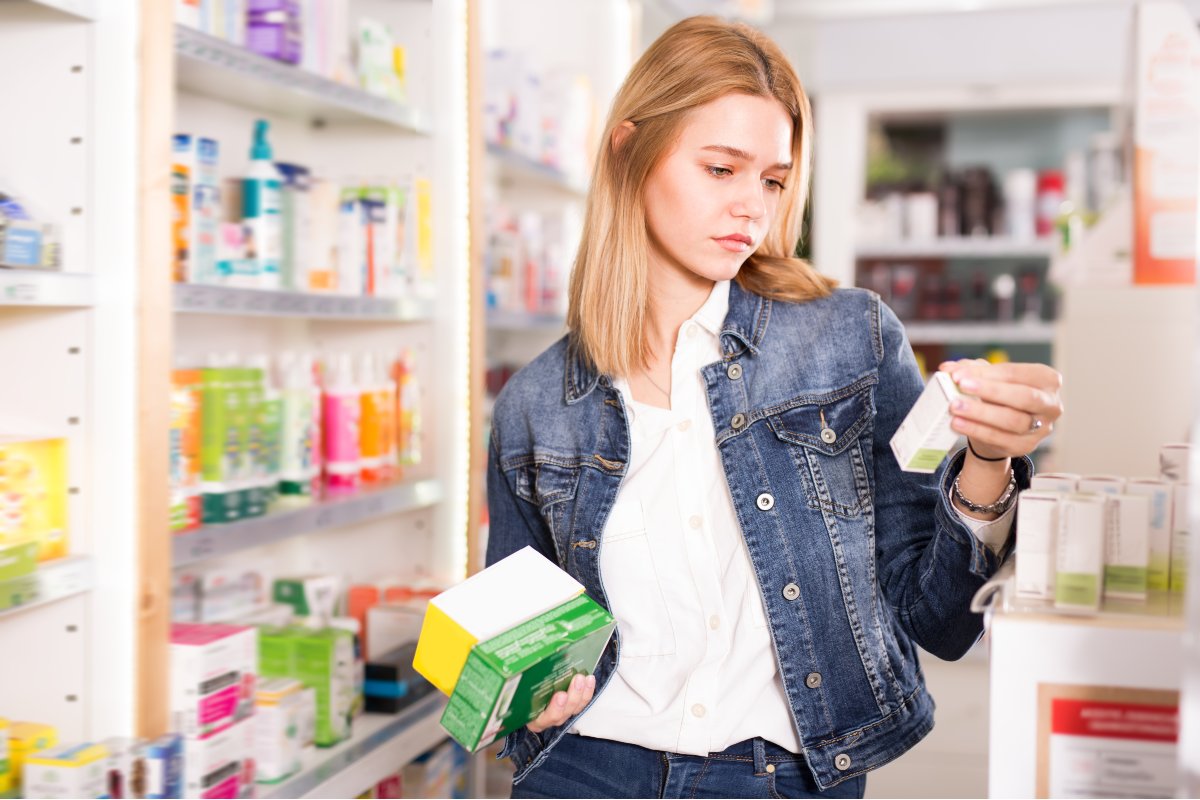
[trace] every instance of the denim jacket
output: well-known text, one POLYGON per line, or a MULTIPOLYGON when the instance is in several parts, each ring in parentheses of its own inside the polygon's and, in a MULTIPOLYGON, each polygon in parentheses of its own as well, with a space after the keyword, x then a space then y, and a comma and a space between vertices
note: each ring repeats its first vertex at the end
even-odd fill
MULTIPOLYGON (((999 567, 998 557, 974 536, 949 504, 948 489, 964 463, 961 450, 935 475, 902 472, 890 448, 890 439, 924 387, 903 327, 876 294, 860 289, 838 289, 825 298, 797 304, 761 298, 732 282, 728 315, 720 335, 723 359, 702 369, 721 462, 764 603, 777 662, 800 740, 817 783, 824 789, 885 764, 914 746, 933 727, 933 706, 918 662, 917 645, 944 660, 962 657, 982 633, 982 618, 968 610, 972 595, 999 567)), ((563 338, 510 380, 495 403, 489 458, 490 564, 529 544, 581 582, 594 600, 608 608, 599 556, 603 531, 630 457, 630 434, 624 402, 609 376, 597 374, 563 338)), ((539 765, 575 719, 538 735, 524 728, 508 737, 503 754, 516 762, 515 782, 539 765)), ((603 692, 621 657, 619 627, 597 667, 597 696, 603 692)), ((1028 488, 1033 464, 1026 458, 1013 460, 1019 488, 1028 488)))

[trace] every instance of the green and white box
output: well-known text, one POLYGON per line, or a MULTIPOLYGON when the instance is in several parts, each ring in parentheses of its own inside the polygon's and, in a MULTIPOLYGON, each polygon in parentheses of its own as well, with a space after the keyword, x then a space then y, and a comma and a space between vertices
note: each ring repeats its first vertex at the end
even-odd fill
POLYGON ((1105 516, 1107 497, 1090 494, 1077 494, 1064 497, 1060 507, 1060 522, 1058 534, 1055 585, 1055 607, 1064 610, 1097 611, 1100 604, 1104 560, 1105 516))
POLYGON ((1055 492, 1029 490, 1021 493, 1017 508, 1016 567, 1015 586, 1018 598, 1045 600, 1054 599, 1056 565, 1056 545, 1059 521, 1060 502, 1065 495, 1055 492))
POLYGON ((612 616, 587 596, 581 595, 504 633, 475 645, 471 650, 441 720, 443 728, 468 751, 475 752, 529 723, 544 710, 555 692, 566 690, 574 675, 591 675, 615 628, 612 616))
POLYGON ((943 372, 936 372, 890 441, 893 452, 902 470, 928 474, 936 472, 950 451, 957 443, 960 437, 951 427, 950 404, 962 395, 949 375, 943 372))
POLYGON ((1106 598, 1145 600, 1147 596, 1147 581, 1149 557, 1149 501, 1147 497, 1133 494, 1121 494, 1109 498, 1106 512, 1104 594, 1106 598))
POLYGON ((1167 591, 1169 587, 1174 496, 1173 486, 1169 482, 1151 478, 1140 478, 1127 481, 1126 494, 1146 496, 1148 503, 1148 544, 1149 548, 1147 586, 1149 591, 1167 591))
POLYGON ((1180 593, 1185 592, 1186 586, 1190 541, 1188 507, 1188 494, 1191 487, 1187 484, 1180 483, 1174 485, 1174 502, 1171 546, 1170 591, 1180 593))

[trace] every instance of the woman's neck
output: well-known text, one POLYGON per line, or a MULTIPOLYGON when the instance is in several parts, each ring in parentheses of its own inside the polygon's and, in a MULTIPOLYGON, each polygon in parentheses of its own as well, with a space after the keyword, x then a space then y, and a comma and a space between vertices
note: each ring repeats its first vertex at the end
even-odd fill
POLYGON ((669 364, 681 326, 702 307, 712 292, 714 281, 703 278, 677 265, 658 263, 652 257, 649 272, 650 323, 648 332, 652 363, 664 361, 669 364))

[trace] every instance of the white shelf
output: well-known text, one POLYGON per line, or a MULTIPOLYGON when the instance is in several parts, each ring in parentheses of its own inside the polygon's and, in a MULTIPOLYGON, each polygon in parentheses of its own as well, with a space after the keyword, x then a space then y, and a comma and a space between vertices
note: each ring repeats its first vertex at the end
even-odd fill
POLYGON ((856 250, 857 257, 861 259, 915 258, 1014 259, 1049 259, 1057 253, 1058 241, 1052 238, 1029 241, 1021 241, 1000 237, 960 237, 917 241, 866 242, 859 245, 856 250))
POLYGON ((488 143, 487 148, 488 156, 497 164, 502 181, 518 184, 530 184, 582 197, 586 196, 588 189, 588 180, 568 175, 554 168, 534 161, 504 146, 488 143))
POLYGON ((930 323, 914 322, 905 324, 905 329, 911 344, 1050 344, 1054 342, 1055 328, 1053 323, 1038 322, 1030 323, 1001 323, 953 322, 930 323))
POLYGON ((440 725, 440 718, 448 700, 436 691, 397 715, 365 714, 354 722, 351 738, 332 748, 317 749, 306 758, 300 772, 280 783, 271 785, 260 784, 258 789, 261 798, 305 798, 356 797, 391 775, 401 767, 446 739, 447 735, 440 725))
POLYGON ((431 135, 431 124, 424 114, 417 110, 288 64, 258 55, 234 44, 182 25, 176 25, 175 32, 177 83, 185 89, 259 111, 312 120, 341 120, 378 122, 398 127, 419 135, 431 135))
POLYGON ((489 310, 487 314, 487 326, 490 330, 501 331, 528 331, 551 332, 565 330, 566 322, 564 317, 553 314, 538 314, 489 310))
POLYGON ((92 21, 95 17, 95 3, 91 0, 29 0, 33 5, 47 8, 70 16, 82 21, 92 21))
POLYGON ((192 531, 174 534, 172 540, 172 563, 175 568, 312 533, 433 506, 442 499, 441 484, 435 480, 426 480, 360 492, 351 496, 313 503, 308 506, 226 524, 207 525, 192 531))
MULTIPOLYGON (((27 600, 18 605, 0 611, 0 619, 88 591, 93 587, 93 563, 90 558, 82 556, 74 556, 40 564, 37 571, 29 581, 28 587, 30 594, 27 600)), ((7 588, 11 584, 26 580, 19 578, 1 584, 7 588)))
POLYGON ((214 315, 282 317, 371 322, 417 322, 433 320, 433 313, 430 302, 413 297, 390 298, 244 289, 205 285, 177 284, 174 288, 174 307, 176 312, 214 315))
POLYGON ((52 271, 18 270, 0 268, 0 307, 17 306, 79 308, 92 306, 94 302, 94 285, 91 275, 52 271))

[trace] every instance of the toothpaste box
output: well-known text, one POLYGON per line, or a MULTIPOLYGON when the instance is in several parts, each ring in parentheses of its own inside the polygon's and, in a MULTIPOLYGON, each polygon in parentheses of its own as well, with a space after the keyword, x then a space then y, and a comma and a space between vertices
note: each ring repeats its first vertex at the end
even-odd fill
POLYGON ((1143 600, 1147 598, 1149 551, 1149 499, 1143 495, 1123 494, 1109 497, 1106 512, 1104 588, 1104 597, 1143 600))
POLYGON ((1148 503, 1148 543, 1149 547, 1147 587, 1150 591, 1165 591, 1169 589, 1174 492, 1172 484, 1156 479, 1130 479, 1126 485, 1126 494, 1146 496, 1148 503))
POLYGON ((1066 496, 1061 503, 1057 548, 1055 586, 1055 605, 1059 609, 1093 611, 1098 610, 1100 603, 1104 561, 1106 497, 1086 493, 1066 496))
POLYGON ((96 798, 107 797, 106 770, 108 763, 108 751, 101 745, 86 743, 63 745, 29 754, 23 766, 22 789, 24 796, 34 798, 96 798))
POLYGON ((185 736, 204 738, 225 730, 253 713, 258 654, 258 632, 254 628, 220 625, 174 624, 171 633, 170 709, 173 730, 185 736))
POLYGON ((1170 588, 1172 592, 1183 593, 1186 588, 1190 543, 1188 499, 1190 485, 1181 483, 1174 486, 1174 494, 1173 525, 1171 545, 1170 588))
POLYGON ((1019 598, 1050 600, 1054 597, 1055 577, 1057 569, 1056 554, 1060 502, 1064 495, 1054 492, 1028 490, 1021 493, 1017 507, 1016 566, 1015 588, 1019 598))
POLYGON ((254 719, 245 719, 213 735, 202 739, 186 739, 184 743, 184 791, 182 796, 186 798, 237 798, 251 796, 255 782, 254 745, 254 719))
POLYGON ((1080 479, 1078 475, 1069 473, 1044 473, 1033 476, 1031 480, 1030 489, 1037 491, 1050 491, 1068 493, 1077 493, 1080 479))
POLYGON ((1086 493, 1108 495, 1116 495, 1124 492, 1126 480, 1122 477, 1099 475, 1097 476, 1084 476, 1080 478, 1078 485, 1078 493, 1086 493))
POLYGON ((1176 483, 1189 483, 1189 471, 1190 445, 1182 443, 1165 444, 1160 450, 1160 477, 1164 480, 1176 483))
POLYGON ((899 465, 904 471, 934 474, 961 436, 951 428, 950 404, 962 395, 948 374, 943 372, 936 372, 892 438, 891 447, 899 465))

